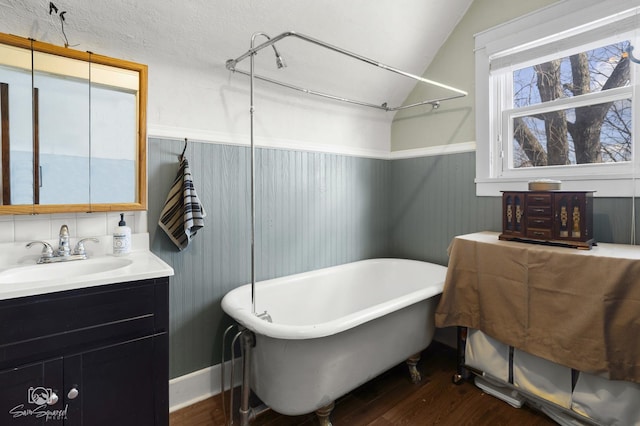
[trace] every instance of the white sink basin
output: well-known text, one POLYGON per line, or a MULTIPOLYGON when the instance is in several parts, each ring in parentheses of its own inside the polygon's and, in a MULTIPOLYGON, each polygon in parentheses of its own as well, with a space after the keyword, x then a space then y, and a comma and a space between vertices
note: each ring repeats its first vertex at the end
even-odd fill
POLYGON ((110 257, 106 257, 91 258, 84 260, 76 260, 56 263, 14 267, 0 272, 0 285, 5 284, 15 284, 36 282, 45 280, 52 281, 72 277, 83 277, 105 272, 111 272, 130 265, 133 261, 127 258, 110 257))
MULTIPOLYGON (((112 255, 112 235, 98 237, 99 243, 91 244, 87 253, 89 258, 85 260, 76 260, 47 264, 36 264, 39 256, 38 250, 26 250, 24 241, 5 243, 0 243, 0 301, 20 297, 25 297, 119 283, 131 283, 175 275, 173 269, 149 250, 149 237, 147 233, 132 234, 132 249, 129 255, 120 257, 112 255)), ((57 240, 46 240, 50 244, 57 244, 57 240)))

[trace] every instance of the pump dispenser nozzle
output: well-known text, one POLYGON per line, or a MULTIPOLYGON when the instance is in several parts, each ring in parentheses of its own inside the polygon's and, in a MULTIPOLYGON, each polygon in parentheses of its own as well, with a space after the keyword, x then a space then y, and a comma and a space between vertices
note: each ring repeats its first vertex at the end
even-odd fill
POLYGON ((124 213, 120 213, 120 220, 115 228, 113 236, 113 254, 117 256, 126 255, 130 252, 131 248, 131 230, 126 224, 124 217, 124 213))

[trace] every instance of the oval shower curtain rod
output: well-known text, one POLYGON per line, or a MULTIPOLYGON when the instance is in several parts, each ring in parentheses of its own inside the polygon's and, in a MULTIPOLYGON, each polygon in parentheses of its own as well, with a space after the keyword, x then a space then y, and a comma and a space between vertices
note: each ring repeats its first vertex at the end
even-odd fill
POLYGON ((288 31, 272 38, 263 34, 268 40, 260 45, 253 47, 237 58, 227 60, 226 67, 228 70, 256 78, 267 82, 285 87, 305 93, 335 100, 389 111, 396 111, 428 104, 437 107, 441 101, 449 100, 466 96, 468 92, 441 83, 418 76, 381 63, 368 58, 313 38, 309 36, 292 31, 288 31), (272 46, 276 54, 277 62, 279 68, 283 67, 284 63, 275 47, 275 43, 287 37, 295 37, 300 39, 386 70, 392 72, 396 73, 415 80, 419 82, 439 87, 454 92, 455 95, 421 101, 413 104, 394 107, 388 106, 386 102, 380 105, 374 104, 367 102, 350 99, 313 90, 301 87, 255 74, 242 70, 236 68, 236 65, 243 60, 254 55, 259 51, 267 47, 272 46))

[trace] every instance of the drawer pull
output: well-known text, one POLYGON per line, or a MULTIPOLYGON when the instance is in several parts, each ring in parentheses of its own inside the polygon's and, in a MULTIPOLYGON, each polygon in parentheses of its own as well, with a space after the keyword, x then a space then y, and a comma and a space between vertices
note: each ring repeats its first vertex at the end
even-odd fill
POLYGON ((534 231, 533 233, 535 236, 539 236, 541 237, 545 236, 545 233, 543 232, 538 231, 534 231))
POLYGON ((538 213, 544 213, 545 211, 544 209, 536 208, 537 209, 532 209, 533 212, 538 213))
POLYGON ((71 400, 75 399, 79 394, 79 392, 75 384, 74 387, 71 388, 67 395, 67 398, 71 400))
POLYGON ((54 405, 58 402, 59 398, 56 393, 56 391, 51 391, 51 392, 47 400, 47 404, 50 405, 54 405))
POLYGON ((540 202, 545 201, 545 198, 541 197, 535 197, 533 198, 535 202, 536 201, 540 202))

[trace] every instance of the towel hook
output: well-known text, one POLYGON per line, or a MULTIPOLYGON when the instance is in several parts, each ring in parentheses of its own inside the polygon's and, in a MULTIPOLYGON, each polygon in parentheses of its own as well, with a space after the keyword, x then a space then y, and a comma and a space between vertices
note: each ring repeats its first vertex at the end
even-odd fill
POLYGON ((188 140, 187 138, 184 138, 185 143, 181 154, 180 154, 179 158, 181 161, 184 157, 184 153, 185 154, 187 148, 188 140))

